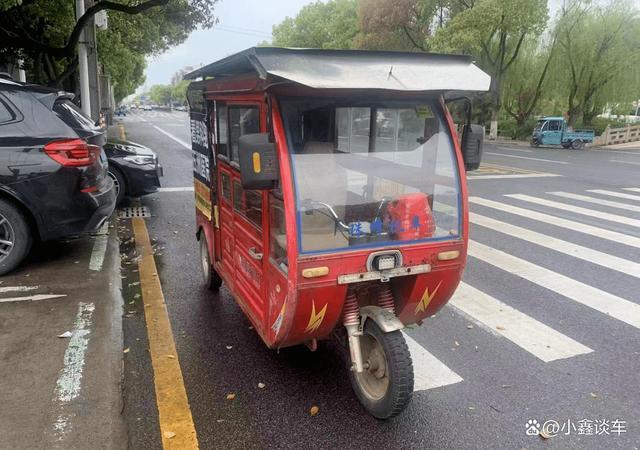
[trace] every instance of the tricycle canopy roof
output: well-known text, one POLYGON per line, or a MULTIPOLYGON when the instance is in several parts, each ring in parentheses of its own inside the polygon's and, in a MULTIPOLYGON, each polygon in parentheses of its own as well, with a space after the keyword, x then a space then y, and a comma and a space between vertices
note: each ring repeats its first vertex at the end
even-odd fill
POLYGON ((192 79, 210 77, 219 78, 250 74, 256 74, 259 78, 273 82, 289 81, 313 88, 324 89, 367 89, 401 91, 488 91, 491 80, 490 76, 474 65, 470 57, 462 55, 449 55, 425 53, 356 50, 330 50, 263 47, 254 47, 227 57, 187 74, 185 79, 192 79))

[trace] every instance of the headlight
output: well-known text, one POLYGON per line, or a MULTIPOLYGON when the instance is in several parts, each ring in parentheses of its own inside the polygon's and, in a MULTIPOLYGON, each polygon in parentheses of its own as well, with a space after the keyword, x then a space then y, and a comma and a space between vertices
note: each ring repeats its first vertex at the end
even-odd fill
POLYGON ((137 155, 135 156, 127 156, 123 158, 125 160, 134 164, 138 165, 155 164, 155 156, 147 155, 141 156, 143 155, 137 155))

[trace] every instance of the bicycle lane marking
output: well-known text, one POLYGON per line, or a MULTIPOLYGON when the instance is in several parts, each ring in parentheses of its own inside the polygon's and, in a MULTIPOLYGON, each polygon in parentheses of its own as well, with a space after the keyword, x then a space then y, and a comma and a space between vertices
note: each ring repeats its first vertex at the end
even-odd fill
POLYGON ((137 251, 140 256, 138 265, 151 360, 153 369, 156 399, 163 448, 198 449, 199 446, 177 353, 160 281, 145 221, 141 218, 133 218, 132 222, 137 251))

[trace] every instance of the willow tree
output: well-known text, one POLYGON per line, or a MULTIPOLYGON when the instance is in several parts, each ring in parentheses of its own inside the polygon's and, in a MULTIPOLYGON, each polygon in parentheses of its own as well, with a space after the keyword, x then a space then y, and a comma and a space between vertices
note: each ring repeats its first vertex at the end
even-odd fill
POLYGON ((545 29, 548 18, 547 0, 476 0, 471 7, 459 13, 444 27, 439 30, 433 42, 433 49, 446 52, 459 52, 474 55, 481 67, 487 71, 492 77, 491 89, 492 99, 490 138, 496 138, 499 113, 502 107, 502 85, 506 75, 518 59, 526 39, 540 36, 545 29))
POLYGON ((583 124, 590 125, 594 117, 601 111, 605 104, 626 99, 630 102, 637 99, 640 88, 638 81, 640 50, 640 11, 631 2, 624 0, 613 0, 606 4, 595 4, 586 0, 574 0, 564 4, 555 28, 558 37, 559 49, 558 68, 556 72, 556 81, 562 94, 566 100, 566 115, 570 125, 577 123, 582 116, 583 124))

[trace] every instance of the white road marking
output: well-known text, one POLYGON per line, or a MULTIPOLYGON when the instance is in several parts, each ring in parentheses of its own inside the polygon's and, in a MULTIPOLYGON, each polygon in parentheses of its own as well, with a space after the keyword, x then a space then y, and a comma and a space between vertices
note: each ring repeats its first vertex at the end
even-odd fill
POLYGON ((632 219, 627 217, 586 208, 579 207, 574 205, 538 198, 523 194, 507 194, 506 197, 512 198, 528 202, 575 213, 601 219, 633 226, 636 227, 640 227, 640 220, 632 219))
POLYGON ((491 229, 500 233, 506 234, 579 259, 635 277, 640 278, 640 263, 635 262, 553 237, 524 228, 477 214, 470 212, 469 217, 472 223, 491 229))
POLYGON ((82 384, 83 369, 85 364, 85 355, 89 340, 90 329, 92 322, 92 315, 95 308, 94 303, 80 303, 79 305, 71 337, 64 355, 64 365, 57 380, 56 387, 54 391, 54 398, 58 411, 57 418, 53 425, 53 432, 59 442, 69 430, 72 413, 67 410, 69 404, 80 395, 82 384))
POLYGON ((7 286, 5 287, 0 287, 0 293, 11 292, 26 292, 39 289, 39 286, 7 286))
POLYGON ((617 232, 550 215, 527 209, 478 197, 469 197, 470 203, 477 204, 506 212, 559 227, 582 233, 614 242, 638 248, 640 248, 640 238, 617 232))
POLYGON ((626 190, 634 192, 640 192, 640 188, 623 188, 623 190, 626 190))
POLYGON ((527 173, 525 174, 513 174, 491 175, 468 175, 466 180, 472 180, 495 179, 508 179, 531 178, 554 177, 559 177, 563 175, 547 173, 527 173))
POLYGON ((55 298, 66 297, 66 294, 37 294, 32 296, 20 297, 4 298, 0 299, 0 303, 10 302, 29 301, 38 301, 51 299, 55 298))
POLYGON ((515 309, 487 294, 465 283, 461 282, 449 303, 460 310, 473 320, 479 322, 545 362, 571 357, 592 352, 593 350, 563 334, 515 309))
POLYGON ((631 205, 619 202, 607 200, 566 192, 548 192, 550 194, 561 197, 593 204, 626 210, 636 212, 640 212, 640 206, 636 205, 631 205))
POLYGON ((109 223, 105 222, 99 230, 95 239, 89 264, 89 269, 94 271, 98 271, 102 270, 108 242, 108 231, 109 223))
POLYGON ((414 373, 414 391, 419 391, 431 389, 457 383, 463 381, 461 377, 450 369, 407 334, 403 332, 404 337, 406 341, 412 358, 414 373))
POLYGON ((172 187, 160 188, 159 187, 158 192, 191 192, 195 191, 193 186, 188 186, 186 187, 172 187))
POLYGON ((613 191, 597 189, 592 189, 594 190, 588 190, 588 192, 590 192, 602 195, 606 195, 614 197, 620 198, 637 201, 640 201, 640 196, 613 191))
POLYGON ((486 262, 507 272, 513 274, 554 292, 567 298, 624 322, 636 328, 640 328, 640 305, 581 282, 501 251, 470 240, 469 245, 469 255, 486 262))
POLYGON ((510 155, 501 153, 487 152, 483 152, 486 154, 491 155, 508 157, 522 159, 547 162, 558 164, 569 164, 568 162, 538 158, 529 157, 514 155, 510 155))
POLYGON ((192 150, 191 145, 182 140, 170 133, 155 125, 152 125, 154 128, 167 136, 187 149, 191 151, 192 150))
POLYGON ((526 152, 531 153, 532 151, 533 150, 525 149, 519 149, 507 147, 496 147, 501 150, 513 151, 526 152))
POLYGON ((638 165, 640 165, 640 162, 623 161, 621 160, 609 160, 609 162, 613 162, 625 164, 638 165))

